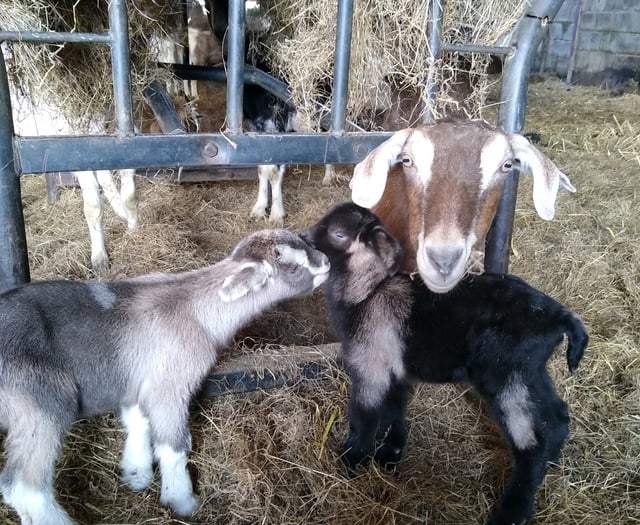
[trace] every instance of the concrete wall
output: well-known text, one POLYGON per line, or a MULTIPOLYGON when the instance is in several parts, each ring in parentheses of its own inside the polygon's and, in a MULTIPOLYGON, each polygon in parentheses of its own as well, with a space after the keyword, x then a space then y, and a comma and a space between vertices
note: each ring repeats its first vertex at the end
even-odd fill
POLYGON ((540 66, 543 71, 555 73, 564 78, 572 70, 572 80, 578 82, 599 83, 612 77, 621 76, 640 79, 640 0, 565 0, 549 30, 549 37, 542 51, 540 66), (575 52, 572 62, 572 50, 574 43, 574 36, 577 36, 575 52))

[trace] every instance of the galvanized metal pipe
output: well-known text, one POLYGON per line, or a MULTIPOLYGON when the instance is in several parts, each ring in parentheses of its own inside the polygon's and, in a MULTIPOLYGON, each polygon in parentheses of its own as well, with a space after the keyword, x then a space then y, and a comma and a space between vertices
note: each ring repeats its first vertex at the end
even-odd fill
POLYGON ((109 14, 111 45, 112 71, 116 127, 116 133, 120 136, 134 134, 130 73, 129 41, 128 30, 128 20, 125 0, 109 0, 109 14))
POLYGON ((153 111, 154 115, 160 126, 163 133, 167 134, 186 133, 185 127, 180 120, 171 100, 165 89, 157 82, 153 82, 144 89, 144 95, 147 102, 153 111))
MULTIPOLYGON (((291 97, 289 86, 284 82, 261 70, 252 66, 245 64, 243 75, 243 84, 247 84, 258 85, 270 93, 283 102, 289 101, 291 97)), ((227 72, 223 66, 204 66, 181 64, 172 64, 171 69, 178 77, 184 80, 202 80, 220 82, 227 82, 227 72)))
POLYGON ((444 43, 440 47, 441 51, 463 53, 475 53, 497 55, 506 55, 510 54, 514 51, 514 47, 496 46, 491 46, 472 44, 452 44, 444 43))
POLYGON ((332 91, 331 131, 338 133, 344 131, 346 118, 346 108, 348 96, 348 89, 351 43, 354 0, 338 0, 338 14, 334 60, 334 75, 332 91))
POLYGON ((68 42, 77 43, 98 43, 107 44, 111 43, 112 39, 110 34, 81 33, 63 32, 40 32, 18 31, 0 31, 0 41, 34 42, 47 43, 64 43, 68 42))
POLYGON ((13 145, 13 138, 14 132, 9 88, 6 68, 3 55, 0 51, 0 290, 30 281, 28 256, 20 187, 20 183, 15 164, 13 145))
POLYGON ((92 169, 152 168, 190 166, 247 166, 265 164, 305 164, 358 163, 374 148, 391 136, 392 132, 368 132, 364 133, 308 133, 236 134, 231 144, 221 133, 193 133, 166 135, 139 134, 123 139, 113 136, 25 137, 14 140, 16 158, 20 160, 21 174, 92 169))
MULTIPOLYGON (((429 42, 429 64, 427 64, 427 70, 429 71, 433 68, 435 63, 440 59, 442 48, 441 38, 442 28, 442 20, 444 5, 444 0, 432 0, 431 4, 429 42)), ((435 102, 438 87, 434 81, 431 74, 427 84, 427 99, 431 109, 435 102)), ((432 118, 433 113, 430 111, 432 118)))
MULTIPOLYGON (((524 128, 527 100, 528 78, 535 53, 547 28, 547 23, 553 20, 564 0, 539 0, 530 7, 519 21, 514 32, 514 41, 517 46, 515 52, 507 57, 504 64, 500 99, 502 103, 499 112, 499 124, 506 132, 513 133, 521 132, 524 128)), ((484 266, 487 272, 508 272, 508 266, 518 183, 517 173, 513 172, 507 179, 494 221, 487 237, 484 266)))
POLYGON ((242 132, 243 107, 245 48, 245 0, 229 0, 228 25, 228 69, 227 82, 227 132, 237 134, 242 132))

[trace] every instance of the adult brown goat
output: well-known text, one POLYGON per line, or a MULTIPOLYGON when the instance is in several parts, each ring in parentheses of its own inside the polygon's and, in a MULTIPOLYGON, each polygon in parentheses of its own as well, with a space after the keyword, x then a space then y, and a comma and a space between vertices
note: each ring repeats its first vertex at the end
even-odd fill
POLYGON ((560 186, 571 192, 576 191, 568 177, 557 168, 555 164, 520 135, 506 133, 482 120, 462 121, 441 120, 431 125, 398 131, 375 149, 356 166, 351 183, 352 199, 356 204, 371 209, 382 219, 390 233, 399 240, 403 248, 401 271, 419 272, 426 285, 435 293, 449 292, 463 277, 473 251, 484 253, 485 238, 496 212, 506 178, 514 168, 533 175, 533 200, 539 216, 548 221, 554 217, 556 195, 560 186))

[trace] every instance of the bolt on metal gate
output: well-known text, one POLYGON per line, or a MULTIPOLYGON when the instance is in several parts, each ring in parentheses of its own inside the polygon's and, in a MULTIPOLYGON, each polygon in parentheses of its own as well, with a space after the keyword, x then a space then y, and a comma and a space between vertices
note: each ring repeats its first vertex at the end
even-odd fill
MULTIPOLYGON (((223 133, 167 133, 181 127, 160 93, 150 88, 147 98, 167 135, 141 135, 134 132, 129 69, 127 13, 125 0, 109 0, 109 32, 103 34, 0 31, 0 41, 57 43, 79 42, 109 45, 111 49, 116 129, 113 135, 41 137, 19 137, 14 134, 7 73, 3 57, 0 52, 0 290, 29 281, 29 265, 21 201, 19 176, 25 174, 105 169, 226 166, 249 166, 267 163, 288 164, 324 164, 357 163, 389 136, 389 132, 345 132, 345 125, 351 33, 354 0, 338 0, 338 14, 330 131, 322 133, 260 134, 247 135, 242 132, 242 99, 244 83, 257 83, 281 98, 287 97, 287 85, 244 64, 245 0, 229 0, 227 98, 226 118, 228 129, 223 133)), ((528 76, 535 53, 544 35, 547 23, 553 19, 564 0, 535 0, 517 23, 510 47, 452 45, 441 42, 442 15, 444 0, 434 0, 431 5, 430 60, 438 59, 442 51, 504 55, 504 62, 498 123, 506 132, 519 132, 523 130, 527 98, 528 76)), ((506 184, 500 206, 487 240, 485 268, 490 271, 507 271, 518 178, 513 172, 506 184)), ((180 70, 184 79, 218 78, 222 73, 201 67, 185 67, 180 70)))

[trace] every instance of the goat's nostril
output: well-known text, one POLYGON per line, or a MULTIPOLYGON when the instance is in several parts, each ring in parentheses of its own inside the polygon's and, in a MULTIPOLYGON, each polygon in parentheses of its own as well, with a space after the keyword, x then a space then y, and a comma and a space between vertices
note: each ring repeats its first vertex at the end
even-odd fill
POLYGON ((433 265, 442 276, 444 277, 449 275, 454 267, 459 261, 463 254, 463 249, 458 247, 431 247, 426 249, 427 256, 433 265))

